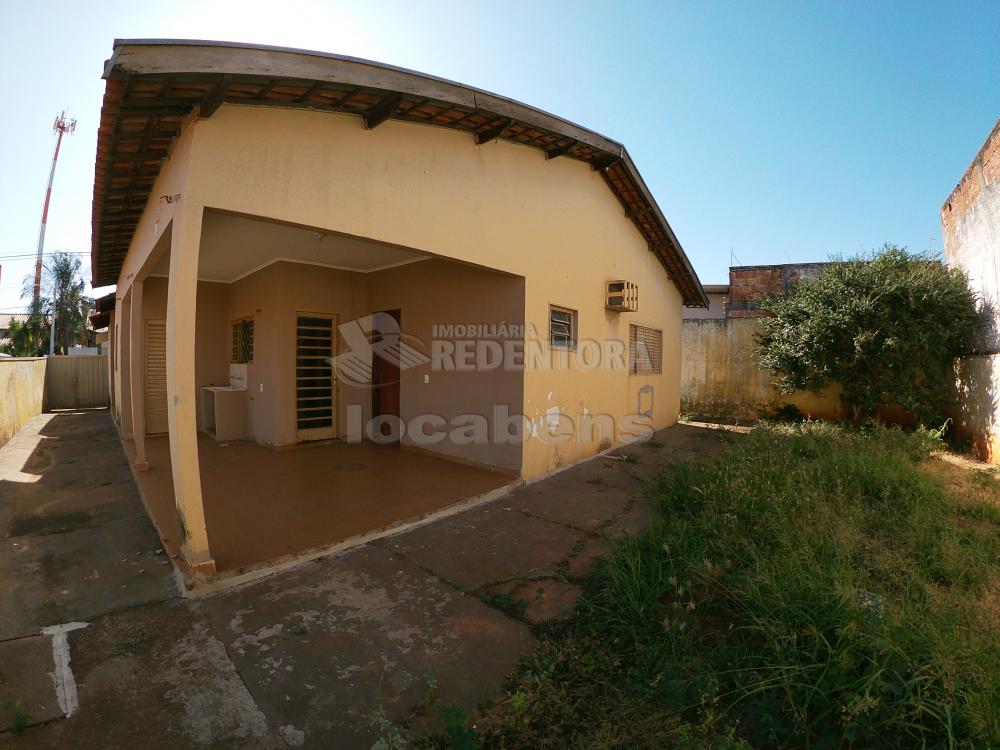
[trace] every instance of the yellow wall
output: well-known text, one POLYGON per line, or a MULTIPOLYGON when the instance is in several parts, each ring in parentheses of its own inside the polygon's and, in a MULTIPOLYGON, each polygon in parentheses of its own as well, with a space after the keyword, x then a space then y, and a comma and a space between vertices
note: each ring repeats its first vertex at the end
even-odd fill
POLYGON ((0 358, 0 446, 4 445, 25 423, 42 412, 45 390, 46 358, 0 358))
MULTIPOLYGON (((523 412, 540 427, 553 408, 577 421, 582 414, 609 414, 618 418, 635 411, 640 387, 653 386, 653 425, 659 429, 676 421, 680 400, 681 297, 599 174, 582 163, 562 158, 547 161, 539 151, 498 140, 478 147, 467 134, 392 121, 367 131, 359 118, 317 112, 224 104, 210 119, 191 123, 180 137, 153 190, 153 197, 179 193, 187 211, 202 207, 232 211, 372 239, 503 272, 521 280, 511 285, 512 301, 523 294, 523 306, 488 302, 455 321, 462 308, 457 300, 452 311, 429 295, 423 317, 404 317, 404 323, 502 322, 480 317, 485 313, 516 316, 518 307, 543 343, 547 341, 550 303, 578 310, 580 339, 627 339, 629 322, 663 329, 663 374, 645 378, 630 377, 624 368, 583 370, 570 363, 568 369, 530 368, 523 376, 523 412), (604 310, 605 282, 623 278, 640 284, 640 312, 616 313, 604 310)), ((358 298, 332 295, 326 273, 314 298, 308 284, 321 282, 316 268, 278 263, 231 286, 229 308, 266 309, 275 304, 274 290, 296 288, 296 305, 312 305, 308 297, 356 314, 358 298)), ((586 456, 604 446, 599 439, 554 444, 535 437, 523 449, 522 475, 536 476, 586 456)), ((120 291, 141 267, 178 205, 152 198, 138 229, 120 279, 120 291)), ((450 288, 445 280, 421 277, 427 262, 404 266, 381 278, 372 273, 366 292, 374 310, 395 306, 411 277, 429 288, 450 288)), ((294 439, 284 420, 292 416, 293 388, 279 369, 272 371, 274 405, 255 419, 255 430, 278 445, 294 439)), ((270 318, 262 311, 262 341, 287 328, 294 310, 284 309, 270 318)), ((403 383, 403 410, 418 407, 420 388, 403 383)), ((516 385, 507 384, 502 398, 517 398, 516 385)), ((501 462, 517 463, 513 453, 501 462)))
POLYGON ((753 354, 757 318, 713 320, 688 320, 683 323, 684 338, 681 395, 681 411, 704 416, 754 419, 767 416, 785 404, 793 404, 809 418, 839 419, 842 412, 838 387, 831 388, 818 395, 803 390, 785 396, 773 387, 770 374, 759 367, 753 354))

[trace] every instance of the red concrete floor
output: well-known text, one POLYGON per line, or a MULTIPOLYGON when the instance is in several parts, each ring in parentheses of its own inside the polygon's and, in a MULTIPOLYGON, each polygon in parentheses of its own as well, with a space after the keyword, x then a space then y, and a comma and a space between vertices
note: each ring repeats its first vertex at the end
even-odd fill
MULTIPOLYGON (((496 490, 515 481, 511 476, 473 467, 402 448, 368 443, 350 445, 335 441, 278 451, 247 441, 221 443, 199 435, 200 468, 209 542, 219 573, 231 574, 255 569, 266 563, 274 563, 428 514, 496 490)), ((137 473, 140 491, 168 552, 177 563, 182 536, 174 502, 168 438, 164 436, 145 439, 149 472, 137 473)), ((133 442, 126 441, 126 452, 133 458, 133 442)))

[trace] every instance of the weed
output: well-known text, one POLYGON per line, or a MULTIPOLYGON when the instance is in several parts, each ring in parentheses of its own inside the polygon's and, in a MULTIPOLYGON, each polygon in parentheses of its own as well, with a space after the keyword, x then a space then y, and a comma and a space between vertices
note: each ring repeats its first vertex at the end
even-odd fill
POLYGON ((529 603, 526 599, 520 598, 514 598, 510 592, 495 592, 485 597, 484 602, 488 605, 512 617, 519 619, 523 619, 526 610, 529 603))
POLYGON ((22 701, 18 699, 4 701, 0 706, 0 712, 11 712, 11 718, 10 731, 16 735, 21 733, 27 728, 30 717, 23 709, 23 705, 22 701))
POLYGON ((669 465, 653 491, 659 517, 646 533, 620 541, 580 605, 578 619, 544 638, 511 683, 509 692, 478 722, 483 746, 513 748, 610 747, 840 747, 987 747, 1000 745, 1000 648, 980 601, 1000 581, 1000 541, 991 510, 970 511, 968 499, 949 492, 920 467, 930 452, 941 448, 942 432, 923 429, 909 433, 872 424, 856 431, 809 421, 803 424, 765 424, 754 429, 716 466, 669 465))
POLYGON ((370 715, 370 723, 377 733, 377 740, 372 746, 371 750, 406 750, 409 746, 402 729, 390 719, 384 708, 380 705, 378 709, 370 715))
POLYGON ((634 454, 623 454, 622 459, 624 463, 629 464, 636 464, 640 462, 639 457, 634 454))
POLYGON ((806 418, 802 411, 796 405, 789 403, 784 403, 770 414, 769 418, 777 421, 799 423, 803 422, 806 418))
POLYGON ((604 477, 595 477, 590 479, 586 480, 588 484, 599 486, 604 484, 604 477))
POLYGON ((457 702, 443 708, 440 711, 444 726, 445 747, 455 750, 479 750, 481 747, 475 727, 470 726, 470 718, 464 709, 457 702))
POLYGON ((664 447, 664 445, 662 442, 655 440, 649 440, 646 444, 647 447, 651 449, 660 449, 664 447))

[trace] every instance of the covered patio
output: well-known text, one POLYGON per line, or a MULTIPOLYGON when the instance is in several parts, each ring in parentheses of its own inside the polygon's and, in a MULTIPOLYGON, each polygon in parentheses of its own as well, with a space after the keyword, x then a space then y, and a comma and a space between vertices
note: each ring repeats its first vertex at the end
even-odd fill
POLYGON ((177 228, 171 223, 124 295, 121 341, 129 365, 121 374, 126 445, 146 506, 176 566, 195 580, 217 580, 337 547, 498 490, 520 475, 521 445, 449 440, 417 441, 403 428, 397 445, 372 438, 370 423, 376 416, 406 425, 429 416, 445 424, 461 415, 490 415, 495 402, 516 413, 522 399, 523 373, 511 369, 480 372, 435 369, 426 355, 437 324, 467 319, 524 321, 523 278, 375 241, 249 216, 206 209, 196 239, 197 274, 188 303, 178 301, 177 228), (193 355, 192 425, 169 424, 171 363, 183 351, 193 355), (396 339, 414 353, 407 362, 373 356, 376 331, 370 328, 371 315, 382 313, 396 319, 396 339), (196 309, 193 322, 180 328, 171 323, 171 310, 196 309), (179 464, 195 470, 178 489, 178 452, 197 448, 179 464), (341 354, 349 366, 334 363, 341 354))
MULTIPOLYGON (((369 442, 353 446, 339 441, 306 444, 290 450, 274 450, 247 440, 221 443, 201 434, 198 444, 207 533, 220 578, 227 578, 359 541, 367 536, 404 526, 448 508, 463 506, 503 491, 518 481, 511 476, 395 446, 384 446, 369 442)), ((136 473, 141 496, 170 557, 181 570, 187 571, 181 549, 183 535, 175 503, 168 436, 146 438, 147 471, 136 473)), ((130 459, 134 460, 135 442, 129 439, 124 446, 130 459)))

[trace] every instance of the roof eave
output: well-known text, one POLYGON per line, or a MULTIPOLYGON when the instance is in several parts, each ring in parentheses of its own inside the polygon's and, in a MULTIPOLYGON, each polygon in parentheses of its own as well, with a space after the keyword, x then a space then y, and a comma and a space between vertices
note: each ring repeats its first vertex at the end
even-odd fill
MULTIPOLYGON (((665 251, 662 239, 652 240, 647 232, 635 217, 634 206, 625 205, 626 199, 616 193, 633 221, 676 284, 687 306, 709 306, 706 294, 684 250, 626 150, 620 143, 579 125, 513 99, 423 73, 350 56, 290 48, 204 40, 150 39, 115 39, 112 57, 105 63, 103 74, 112 92, 112 80, 121 83, 136 76, 183 76, 209 79, 247 77, 269 77, 284 84, 290 81, 316 82, 326 87, 351 86, 388 95, 418 97, 493 118, 491 136, 542 149, 548 157, 551 151, 586 162, 606 172, 616 163, 622 165, 632 186, 645 204, 639 212, 654 217, 659 228, 653 232, 654 238, 664 238, 675 261, 668 262, 660 254, 665 251), (532 142, 520 136, 525 130, 540 130, 548 140, 532 142), (577 145, 547 149, 554 137, 577 145), (517 128, 523 129, 515 138, 510 133, 517 128), (510 118, 507 128, 502 127, 503 118, 510 118), (224 50, 236 50, 235 57, 224 50), (676 271, 686 278, 675 278, 676 271)), ((99 267, 101 242, 100 231, 106 209, 99 168, 95 174, 94 242, 92 249, 93 282, 114 283, 99 267)), ((382 117, 411 122, 410 111, 393 108, 382 117)), ((112 110, 116 117, 128 115, 124 94, 112 110)), ((104 127, 99 133, 98 166, 110 155, 100 147, 106 136, 104 127)), ((480 137, 481 133, 428 119, 428 124, 458 129, 480 137)), ((111 267, 121 251, 120 240, 114 240, 111 267)), ((247 103, 282 105, 283 101, 250 99, 247 103)), ((227 88, 220 85, 220 104, 227 88)))

